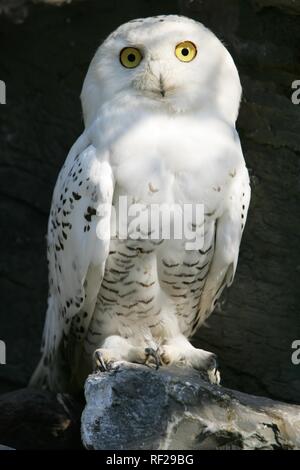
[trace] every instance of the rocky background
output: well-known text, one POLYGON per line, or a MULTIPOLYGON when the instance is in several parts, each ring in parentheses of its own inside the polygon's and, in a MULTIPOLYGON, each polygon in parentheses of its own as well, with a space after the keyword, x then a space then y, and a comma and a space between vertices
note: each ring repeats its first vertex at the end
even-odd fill
POLYGON ((300 0, 186 0, 178 1, 133 0, 121 1, 104 0, 52 1, 0 0, 0 78, 7 84, 7 104, 0 106, 0 222, 1 245, 0 266, 1 299, 0 314, 0 338, 7 344, 7 366, 0 365, 0 393, 24 387, 39 357, 39 349, 46 307, 47 283, 45 236, 52 191, 59 170, 71 145, 82 130, 82 121, 79 98, 82 81, 95 49, 108 34, 121 23, 136 17, 170 13, 180 13, 202 21, 221 38, 232 54, 240 72, 244 93, 238 125, 246 160, 251 173, 253 196, 235 282, 210 320, 208 328, 202 328, 194 339, 197 345, 216 352, 219 356, 224 385, 238 390, 293 402, 300 403, 300 367, 291 363, 291 343, 300 337, 299 293, 300 281, 299 222, 300 107, 291 103, 292 82, 300 77, 300 0))

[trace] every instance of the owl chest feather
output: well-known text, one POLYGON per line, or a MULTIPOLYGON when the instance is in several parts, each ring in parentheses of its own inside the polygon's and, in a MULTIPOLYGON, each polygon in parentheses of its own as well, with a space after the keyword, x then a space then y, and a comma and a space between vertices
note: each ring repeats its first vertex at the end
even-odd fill
POLYGON ((111 162, 114 172, 117 191, 132 196, 136 199, 147 203, 194 202, 206 204, 209 212, 217 209, 225 198, 233 176, 241 164, 239 143, 234 130, 225 123, 216 118, 208 118, 196 116, 162 116, 154 114, 149 116, 145 115, 135 121, 134 117, 128 123, 128 128, 124 133, 117 132, 116 137, 108 144, 111 162))

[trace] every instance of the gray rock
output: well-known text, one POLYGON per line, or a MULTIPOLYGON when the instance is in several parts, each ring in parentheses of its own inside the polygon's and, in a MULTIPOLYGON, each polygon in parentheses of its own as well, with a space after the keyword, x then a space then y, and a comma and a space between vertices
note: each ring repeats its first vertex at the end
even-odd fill
POLYGON ((0 451, 5 450, 16 450, 14 449, 13 448, 2 445, 0 445, 0 451))
POLYGON ((101 450, 165 449, 178 450, 233 449, 300 449, 300 407, 245 394, 210 384, 195 370, 183 368, 161 368, 157 371, 141 365, 122 364, 117 370, 105 373, 99 373, 89 376, 85 386, 86 406, 82 416, 82 438, 84 446, 88 449, 101 450))

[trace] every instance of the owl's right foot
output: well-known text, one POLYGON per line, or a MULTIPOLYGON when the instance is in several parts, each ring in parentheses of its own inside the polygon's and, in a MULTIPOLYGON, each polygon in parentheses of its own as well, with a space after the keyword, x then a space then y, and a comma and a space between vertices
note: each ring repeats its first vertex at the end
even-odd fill
POLYGON ((100 371, 101 372, 106 372, 113 369, 114 368, 114 364, 116 361, 110 354, 108 350, 102 349, 96 349, 93 355, 93 358, 94 372, 100 371))
POLYGON ((154 365, 157 370, 162 363, 159 350, 151 347, 138 347, 134 346, 126 339, 116 335, 114 335, 107 338, 103 343, 101 348, 95 350, 93 356, 93 367, 94 371, 106 372, 117 368, 120 363, 136 363, 148 365, 154 365))

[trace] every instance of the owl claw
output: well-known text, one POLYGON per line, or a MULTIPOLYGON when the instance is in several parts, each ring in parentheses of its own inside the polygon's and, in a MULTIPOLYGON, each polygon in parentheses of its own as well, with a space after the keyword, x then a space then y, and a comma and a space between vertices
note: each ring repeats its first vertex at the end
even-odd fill
POLYGON ((213 384, 219 385, 221 380, 218 362, 217 357, 216 355, 213 355, 210 366, 207 370, 207 374, 210 382, 213 384))
POLYGON ((150 358, 153 358, 156 366, 156 369, 157 371, 162 364, 162 363, 159 352, 150 347, 146 347, 145 350, 146 357, 145 364, 148 365, 148 362, 150 358))
POLYGON ((211 370, 207 371, 207 375, 210 383, 212 384, 219 385, 221 380, 221 378, 220 373, 218 369, 213 369, 215 370, 211 370))
POLYGON ((216 355, 212 353, 211 354, 211 358, 210 356, 209 362, 207 366, 207 370, 214 371, 218 370, 219 365, 218 363, 218 359, 216 355))
POLYGON ((105 362, 103 354, 98 350, 96 350, 94 354, 95 367, 95 371, 105 372, 108 371, 108 367, 106 363, 105 362))

